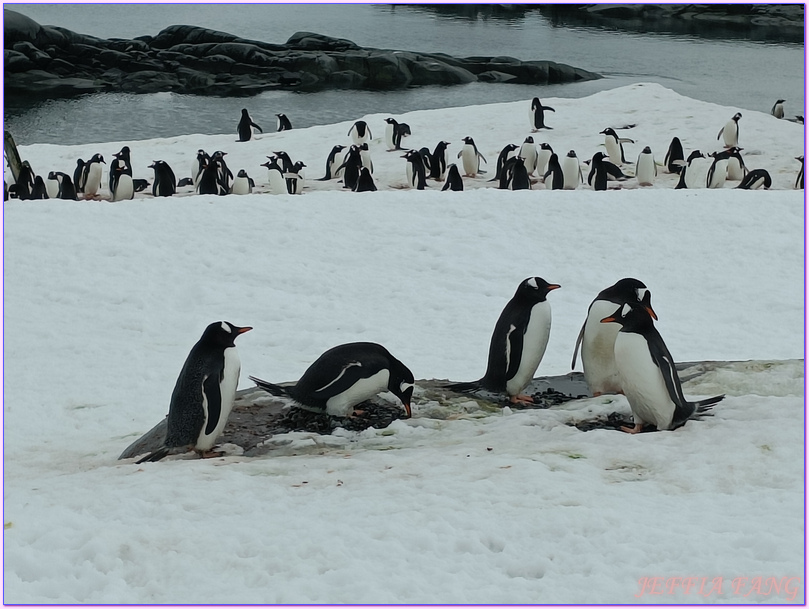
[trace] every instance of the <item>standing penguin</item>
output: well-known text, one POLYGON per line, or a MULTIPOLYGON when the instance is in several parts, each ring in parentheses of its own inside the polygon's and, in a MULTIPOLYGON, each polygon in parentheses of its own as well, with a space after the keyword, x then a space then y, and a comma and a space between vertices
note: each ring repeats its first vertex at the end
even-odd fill
POLYGON ((338 176, 337 168, 339 167, 339 160, 337 156, 342 150, 346 148, 344 145, 335 145, 332 149, 327 158, 325 174, 323 178, 320 178, 316 181, 325 181, 337 178, 338 176))
POLYGON ((359 146, 361 163, 362 167, 367 167, 372 174, 374 169, 369 147, 368 143, 364 143, 359 146))
POLYGON ((237 127, 237 130, 240 142, 249 141, 252 137, 254 128, 258 129, 259 132, 263 133, 262 128, 257 124, 253 122, 248 113, 248 109, 241 109, 241 117, 237 127))
POLYGON ((685 399, 674 360, 655 326, 650 312, 643 306, 624 304, 611 315, 602 319, 602 323, 615 323, 622 326, 615 339, 614 356, 621 387, 633 412, 634 424, 633 428, 621 427, 627 433, 639 433, 645 423, 653 425, 659 430, 672 430, 683 426, 689 418, 697 418, 725 397, 721 395, 691 403, 685 399))
POLYGON ((358 179, 353 189, 354 192, 372 192, 378 190, 374 182, 370 169, 366 167, 361 167, 358 179))
MULTIPOLYGON (((84 169, 85 163, 82 158, 77 159, 76 167, 73 174, 73 182, 77 193, 84 193, 84 183, 83 179, 84 175, 84 169)), ((53 198, 52 194, 50 198, 53 198)))
POLYGON ((438 142, 430 156, 430 167, 429 178, 440 181, 444 179, 448 165, 448 160, 447 147, 450 143, 442 140, 438 142))
POLYGON ((727 150, 728 154, 727 173, 727 179, 736 181, 744 178, 748 170, 740 153, 742 149, 738 147, 732 147, 727 150))
POLYGON ((353 143, 358 146, 368 142, 372 139, 372 135, 370 129, 365 121, 359 120, 352 125, 347 134, 352 137, 353 143))
POLYGON ((402 138, 410 133, 409 127, 405 124, 400 125, 396 120, 391 117, 385 119, 386 124, 385 137, 387 148, 389 151, 402 149, 401 144, 402 138))
POLYGON ((29 162, 25 159, 22 163, 17 176, 14 187, 17 197, 21 200, 26 200, 31 199, 31 193, 34 187, 36 175, 33 170, 29 162))
POLYGON ((217 181, 219 185, 219 194, 226 195, 230 193, 231 187, 231 180, 233 179, 233 175, 224 158, 228 153, 221 151, 216 151, 211 156, 211 164, 215 167, 216 171, 217 181))
POLYGON ((742 114, 737 112, 725 125, 719 132, 717 136, 717 141, 723 136, 725 149, 739 145, 739 120, 742 116, 742 114))
POLYGON ((362 162, 360 146, 352 145, 349 149, 344 161, 337 170, 343 172, 343 187, 352 190, 354 189, 359 178, 362 162))
MULTIPOLYGON (((34 185, 31 191, 31 195, 30 197, 32 200, 49 199, 48 189, 41 175, 37 175, 35 178, 34 185)), ((75 200, 75 196, 73 197, 75 200)))
POLYGON ((543 177, 545 183, 546 189, 555 190, 559 190, 564 188, 565 178, 564 173, 558 159, 558 156, 554 152, 550 157, 547 164, 547 170, 543 177), (551 179, 550 187, 549 188, 547 179, 550 175, 551 179))
POLYGON ((111 201, 116 202, 124 200, 130 200, 134 198, 134 183, 130 172, 127 172, 126 167, 120 165, 113 171, 111 167, 111 201))
POLYGON ((210 162, 210 157, 203 149, 199 149, 195 158, 192 164, 191 178, 196 189, 197 188, 204 169, 210 162))
POLYGON ((277 120, 277 131, 279 132, 293 129, 290 121, 286 115, 282 113, 276 114, 277 120))
POLYGON ((288 194, 287 184, 283 176, 283 172, 277 161, 276 157, 266 157, 270 160, 260 165, 268 168, 268 174, 269 194, 275 195, 284 194, 288 194))
POLYGON ((478 150, 472 137, 463 137, 464 145, 457 156, 461 158, 464 171, 464 176, 474 178, 479 173, 484 173, 480 168, 480 160, 487 162, 485 158, 478 150))
POLYGON ((450 190, 453 191, 463 191, 463 181, 456 164, 452 162, 449 166, 444 186, 442 187, 442 191, 450 190))
POLYGON ((176 193, 177 185, 177 181, 174 173, 170 166, 165 161, 159 160, 154 162, 148 167, 154 169, 154 178, 152 186, 152 194, 156 197, 165 197, 172 196, 176 193))
MULTIPOLYGON (((45 185, 48 198, 58 198, 59 186, 59 182, 55 170, 48 173, 47 181, 45 181, 45 185)), ((75 179, 74 181, 74 188, 75 186, 75 179)))
POLYGON ((198 342, 193 346, 180 372, 170 400, 166 438, 163 447, 141 458, 137 463, 160 460, 169 454, 170 449, 184 447, 192 449, 203 458, 220 455, 210 452, 225 426, 234 402, 240 373, 240 362, 234 341, 239 335, 253 329, 249 327, 238 327, 223 320, 209 325, 198 342))
MULTIPOLYGON (((128 146, 123 146, 120 152, 113 154, 114 158, 110 166, 109 173, 109 189, 112 194, 114 191, 114 183, 117 184, 121 175, 128 175, 131 181, 132 175, 132 168, 130 156, 130 150, 128 146)), ((85 186, 85 193, 88 194, 87 186, 85 186)), ((88 175, 87 180, 89 184, 90 179, 88 175)))
POLYGON ((707 179, 707 164, 703 161, 698 161, 698 159, 706 159, 705 155, 698 150, 695 150, 689 155, 687 160, 679 162, 682 167, 679 180, 674 189, 686 189, 701 188, 705 186, 707 179))
POLYGON ((664 165, 666 166, 669 173, 673 173, 680 174, 683 168, 683 164, 679 163, 685 161, 684 151, 680 140, 675 136, 671 142, 664 159, 664 165))
POLYGON ((550 291, 560 288, 558 284, 550 284, 540 277, 530 277, 521 282, 514 296, 506 305, 495 326, 490 344, 487 371, 481 380, 468 383, 454 383, 447 387, 457 391, 472 391, 483 388, 489 391, 508 394, 511 403, 533 403, 533 399, 521 393, 531 381, 543 357, 549 338, 551 323, 551 309, 547 297, 550 291))
POLYGON ((778 119, 783 119, 784 115, 784 110, 783 103, 786 101, 783 99, 778 99, 773 106, 771 110, 771 114, 778 119))
POLYGON ((748 172, 736 188, 750 190, 756 190, 760 188, 769 189, 772 184, 771 176, 765 169, 755 169, 748 172))
POLYGON ((426 169, 424 163, 424 159, 421 153, 415 150, 411 150, 401 157, 406 159, 407 163, 406 172, 407 170, 408 185, 414 187, 418 190, 424 190, 426 187, 426 169))
POLYGON ((631 303, 647 308, 650 315, 657 319, 651 304, 651 293, 644 283, 634 278, 624 278, 598 293, 588 309, 587 316, 576 341, 571 368, 575 369, 577 357, 580 348, 585 380, 594 397, 607 393, 621 393, 622 390, 615 361, 614 348, 615 340, 621 325, 601 323, 602 319, 615 311, 616 307, 631 303))
POLYGON ((242 195, 251 194, 253 187, 253 181, 247 174, 246 170, 241 169, 235 178, 231 190, 231 194, 242 195))
POLYGON ((514 151, 517 150, 518 146, 514 144, 507 144, 501 151, 496 162, 496 169, 495 176, 488 181, 498 181, 502 179, 506 162, 510 158, 514 156, 514 151))
POLYGON ((521 157, 517 156, 514 160, 514 163, 511 170, 511 189, 516 191, 517 190, 531 189, 531 184, 527 169, 525 164, 525 160, 521 157))
POLYGON ((553 129, 544 124, 544 113, 546 110, 555 112, 554 108, 547 106, 543 106, 539 98, 535 96, 532 100, 529 116, 532 132, 536 132, 542 129, 553 129))
POLYGON ((537 151, 536 168, 537 175, 543 176, 547 170, 548 161, 553 153, 552 147, 546 143, 540 143, 538 153, 537 151))
POLYGON ((591 168, 587 180, 589 185, 596 191, 603 191, 607 190, 608 175, 605 158, 605 155, 599 151, 594 154, 591 160, 591 168))
POLYGON ((77 196, 75 188, 69 175, 61 172, 56 172, 57 179, 59 183, 59 190, 56 198, 68 200, 77 200, 77 196))
POLYGON ((537 157, 538 159, 537 147, 532 136, 525 137, 525 139, 517 155, 518 156, 524 159, 524 164, 529 175, 529 176, 534 174, 537 168, 537 157))
POLYGON ((730 155, 729 151, 724 151, 719 153, 715 152, 709 154, 713 159, 706 176, 706 187, 710 189, 723 188, 726 180, 728 161, 730 155))
POLYGON ((640 186, 652 186, 657 175, 657 167, 653 155, 649 146, 645 146, 637 160, 635 175, 640 186))
POLYGON ((796 178, 794 189, 804 189, 804 156, 802 155, 794 158, 801 163, 801 167, 796 178))
POLYGON ((83 191, 86 198, 92 198, 96 197, 101 187, 103 169, 100 164, 106 164, 102 155, 96 153, 84 164, 81 181, 83 191))
POLYGON ((304 187, 305 177, 302 171, 306 166, 302 161, 295 162, 290 171, 285 173, 284 176, 286 180, 288 193, 291 194, 301 194, 304 187))
POLYGON ((634 143, 634 141, 628 138, 619 138, 614 129, 610 128, 609 127, 599 133, 605 135, 605 147, 606 147, 610 162, 619 166, 623 163, 627 163, 623 147, 623 143, 634 143))
POLYGON ((356 406, 384 391, 390 391, 401 401, 408 418, 412 417, 411 403, 414 386, 414 377, 411 371, 382 345, 368 342, 356 342, 336 346, 326 351, 309 367, 295 384, 290 386, 281 386, 250 376, 259 387, 275 396, 289 396, 303 409, 336 417, 347 417, 352 415, 356 406))
POLYGON ((579 184, 583 182, 581 169, 579 161, 574 150, 570 150, 566 156, 562 161, 561 166, 564 177, 564 184, 563 188, 568 190, 577 189, 579 184))

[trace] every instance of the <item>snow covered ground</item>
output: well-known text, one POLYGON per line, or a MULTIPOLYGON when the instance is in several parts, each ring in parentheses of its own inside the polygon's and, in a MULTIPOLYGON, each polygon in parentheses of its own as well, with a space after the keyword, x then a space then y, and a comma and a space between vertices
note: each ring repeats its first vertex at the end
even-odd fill
MULTIPOLYGON (((263 158, 280 149, 309 165, 305 195, 185 196, 157 200, 145 194, 123 203, 12 200, 4 204, 4 602, 11 603, 463 603, 804 602, 804 192, 792 190, 803 148, 803 126, 744 110, 740 141, 749 168, 765 167, 773 177, 773 191, 673 190, 676 177, 662 173, 654 187, 604 191, 498 191, 487 182, 501 147, 529 136, 526 102, 419 112, 394 117, 412 126, 406 147, 431 147, 444 138, 454 158, 464 135, 473 136, 490 170, 458 193, 406 189, 403 153, 385 152, 383 114, 363 117, 371 127, 377 193, 347 193, 335 182, 317 182, 332 145, 346 143, 350 122, 261 136, 244 144, 229 136, 198 136, 77 146, 32 145, 19 150, 38 172, 72 171, 76 158, 131 148, 136 177, 151 178, 147 165, 160 158, 186 176, 197 149, 225 150, 232 171, 244 168, 264 187, 263 158), (421 413, 383 429, 321 437, 300 433, 277 437, 268 456, 166 461, 138 466, 116 457, 164 416, 181 363, 207 323, 221 319, 256 328, 238 340, 244 389, 248 373, 275 381, 294 380, 323 350, 345 341, 382 342, 420 378, 471 380, 482 376, 493 323, 521 280, 533 274, 563 286, 549 296, 554 316, 549 346, 537 375, 565 374, 589 303, 600 290, 626 275, 640 278, 651 288, 660 331, 678 361, 751 360, 685 385, 688 396, 728 393, 712 417, 672 432, 632 436, 610 431, 581 432, 567 423, 614 410, 630 412, 622 395, 580 400, 549 411, 506 411, 440 420, 421 413)), ((533 136, 583 160, 602 148, 601 129, 631 124, 628 159, 649 144, 660 162, 673 135, 689 150, 717 151, 716 133, 737 110, 692 100, 645 83, 577 99, 544 99, 552 129, 533 136)))

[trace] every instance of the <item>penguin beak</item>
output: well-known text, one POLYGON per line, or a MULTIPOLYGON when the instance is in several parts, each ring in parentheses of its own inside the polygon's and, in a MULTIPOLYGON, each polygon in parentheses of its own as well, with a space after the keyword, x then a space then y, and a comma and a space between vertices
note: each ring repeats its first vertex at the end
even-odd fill
POLYGON ((236 328, 236 334, 239 335, 244 333, 253 329, 252 327, 238 327, 240 328, 236 328))
POLYGON ((412 413, 410 404, 408 403, 403 402, 403 405, 405 409, 407 414, 407 418, 412 418, 412 413))
POLYGON ((561 285, 555 284, 549 284, 547 289, 550 291, 561 288, 561 285))
POLYGON ((644 307, 645 309, 650 315, 653 319, 657 321, 659 319, 658 318, 651 306, 646 306, 648 307, 644 307))
POLYGON ((614 323, 618 321, 614 316, 610 316, 600 320, 600 323, 614 323))

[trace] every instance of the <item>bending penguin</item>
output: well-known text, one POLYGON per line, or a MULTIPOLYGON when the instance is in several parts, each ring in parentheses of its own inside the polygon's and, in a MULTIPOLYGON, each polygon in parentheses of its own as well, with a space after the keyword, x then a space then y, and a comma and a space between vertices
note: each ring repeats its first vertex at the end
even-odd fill
POLYGON ((362 120, 357 120, 349 130, 347 135, 350 135, 354 144, 359 146, 360 145, 369 142, 372 137, 371 131, 366 122, 362 120))
POLYGON ((755 169, 748 172, 736 188, 750 190, 756 190, 760 188, 769 189, 772 184, 771 175, 764 169, 755 169))
POLYGON ((240 372, 240 361, 234 342, 238 336, 252 329, 251 327, 238 327, 223 320, 209 325, 198 342, 193 346, 181 370, 171 397, 168 416, 166 439, 162 447, 140 459, 137 463, 157 461, 167 456, 172 449, 183 447, 192 449, 204 458, 220 455, 211 451, 217 438, 223 430, 233 405, 240 372))
POLYGON ((259 132, 263 133, 262 128, 257 124, 253 122, 248 113, 248 109, 241 109, 241 117, 237 127, 237 130, 240 142, 249 141, 252 137, 254 128, 258 129, 259 132))
POLYGON ((544 112, 547 110, 555 112, 554 108, 547 106, 543 106, 539 98, 535 96, 532 100, 529 117, 531 124, 532 132, 536 132, 542 129, 553 129, 544 124, 544 112))
POLYGON ((634 426, 620 428, 629 433, 637 433, 641 431, 645 423, 653 425, 659 430, 672 430, 681 427, 691 418, 697 418, 723 399, 722 395, 690 403, 685 399, 674 360, 654 325, 652 316, 646 307, 628 304, 621 305, 613 314, 602 319, 601 323, 618 323, 621 327, 615 339, 614 355, 621 386, 633 412, 634 426))
POLYGON ((589 306, 587 316, 576 341, 571 368, 575 369, 577 357, 580 349, 585 379, 594 397, 604 394, 623 393, 615 362, 614 349, 615 340, 621 325, 600 323, 602 319, 615 311, 616 307, 629 303, 635 304, 646 308, 651 316, 658 319, 651 306, 651 293, 644 283, 634 278, 624 278, 600 292, 589 306))
POLYGON ((411 402, 414 386, 414 377, 411 371, 382 345, 369 342, 356 342, 336 346, 323 353, 304 373, 294 385, 277 385, 252 376, 248 377, 259 387, 275 396, 291 398, 303 409, 336 417, 352 416, 355 407, 383 391, 390 391, 401 401, 409 419, 411 415, 411 402))
POLYGON ((533 399, 521 393, 532 380, 547 347, 551 325, 551 309, 547 297, 550 291, 560 288, 558 284, 550 284, 540 277, 530 277, 521 282, 514 296, 506 305, 495 326, 490 344, 487 370, 482 379, 473 382, 449 384, 448 388, 458 391, 471 391, 482 389, 499 393, 507 393, 511 403, 533 403, 533 399))

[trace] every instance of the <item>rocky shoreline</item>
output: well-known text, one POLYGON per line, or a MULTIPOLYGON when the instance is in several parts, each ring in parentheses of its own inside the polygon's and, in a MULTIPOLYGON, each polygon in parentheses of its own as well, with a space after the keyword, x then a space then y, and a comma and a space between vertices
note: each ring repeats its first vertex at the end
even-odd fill
POLYGON ((53 26, 42 26, 24 15, 4 9, 4 87, 6 96, 40 95, 50 97, 63 97, 92 92, 124 92, 137 93, 172 92, 212 96, 250 96, 272 88, 305 90, 340 89, 391 90, 424 85, 455 85, 478 81, 482 82, 542 85, 597 79, 600 75, 575 67, 550 61, 523 61, 510 57, 476 57, 458 58, 447 55, 359 47, 351 41, 307 32, 297 32, 283 45, 243 39, 229 34, 199 27, 180 25, 170 26, 154 36, 142 36, 129 40, 96 38, 53 26))

